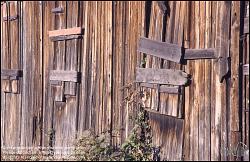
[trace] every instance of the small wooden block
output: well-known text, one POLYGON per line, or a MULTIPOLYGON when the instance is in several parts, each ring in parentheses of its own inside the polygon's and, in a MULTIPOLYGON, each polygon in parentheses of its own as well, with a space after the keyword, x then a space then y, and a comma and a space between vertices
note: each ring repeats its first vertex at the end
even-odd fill
POLYGON ((199 59, 213 59, 217 58, 216 55, 216 49, 214 48, 210 48, 206 49, 185 49, 184 59, 188 60, 199 59))
POLYGON ((80 27, 73 27, 75 28, 64 29, 49 31, 49 37, 61 36, 72 35, 82 34, 82 28, 80 27))
POLYGON ((50 75, 50 80, 63 81, 75 82, 79 82, 81 73, 76 71, 69 71, 55 70, 51 70, 50 75))
POLYGON ((56 7, 58 8, 54 8, 50 11, 52 11, 52 13, 63 13, 64 11, 65 10, 61 7, 56 7))
POLYGON ((61 86, 62 85, 62 81, 52 80, 50 81, 51 85, 57 86, 61 86))
POLYGON ((181 56, 181 52, 182 50, 180 46, 176 44, 172 44, 170 43, 153 40, 149 39, 150 38, 141 37, 139 41, 138 50, 140 52, 148 54, 154 56, 171 61, 178 63, 180 63, 181 56))
POLYGON ((180 70, 166 69, 160 69, 142 68, 137 68, 136 73, 136 82, 143 82, 155 84, 159 84, 178 85, 186 85, 188 82, 188 74, 180 70))
POLYGON ((9 21, 7 20, 12 21, 13 21, 18 19, 18 15, 14 15, 16 16, 12 16, 6 17, 8 16, 3 17, 3 21, 9 21))
POLYGON ((243 75, 249 75, 249 64, 245 64, 244 66, 243 64, 243 75))

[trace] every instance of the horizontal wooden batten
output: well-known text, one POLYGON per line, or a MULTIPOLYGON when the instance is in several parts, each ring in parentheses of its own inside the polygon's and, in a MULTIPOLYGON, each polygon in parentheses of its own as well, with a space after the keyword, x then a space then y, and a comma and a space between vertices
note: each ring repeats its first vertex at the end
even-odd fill
POLYGON ((22 70, 14 69, 2 69, 1 72, 1 79, 6 80, 18 80, 20 76, 21 78, 22 76, 22 70))
POLYGON ((60 41, 67 40, 78 39, 82 39, 82 35, 67 35, 65 36, 58 36, 50 37, 51 41, 60 41))
POLYGON ((49 31, 49 37, 63 36, 70 35, 78 35, 82 34, 82 28, 80 27, 73 27, 75 28, 64 29, 49 31))
POLYGON ((56 7, 58 8, 54 8, 50 11, 53 13, 63 13, 64 11, 65 10, 61 7, 56 7))
POLYGON ((51 85, 57 86, 61 86, 62 85, 62 81, 54 80, 50 80, 51 85))
POLYGON ((136 82, 142 82, 155 84, 159 84, 178 85, 186 85, 188 82, 188 74, 180 70, 166 69, 160 69, 142 68, 137 68, 136 71, 136 82))
POLYGON ((199 59, 214 59, 218 58, 216 56, 216 49, 214 48, 210 48, 206 49, 185 49, 184 59, 186 60, 199 59))
POLYGON ((249 75, 249 64, 245 64, 244 66, 243 64, 243 75, 249 75))
MULTIPOLYGON (((159 90, 160 93, 164 93, 175 94, 180 94, 180 87, 178 86, 174 86, 172 87, 164 85, 160 85, 159 90)), ((141 83, 140 86, 148 88, 156 89, 158 87, 154 85, 155 84, 145 83, 141 83)))
POLYGON ((181 58, 181 47, 176 44, 172 44, 170 43, 153 40, 149 39, 150 38, 141 37, 139 41, 138 50, 140 52, 148 54, 154 56, 171 61, 179 63, 181 58))
POLYGON ((53 81, 62 81, 75 82, 79 82, 81 75, 81 73, 76 71, 69 71, 55 70, 51 70, 50 73, 50 80, 53 81))
POLYGON ((15 16, 10 16, 6 17, 8 16, 3 17, 3 21, 9 21, 7 20, 12 21, 13 21, 18 19, 18 15, 13 15, 15 16))
POLYGON ((244 34, 250 33, 249 32, 249 17, 245 18, 244 19, 244 34))

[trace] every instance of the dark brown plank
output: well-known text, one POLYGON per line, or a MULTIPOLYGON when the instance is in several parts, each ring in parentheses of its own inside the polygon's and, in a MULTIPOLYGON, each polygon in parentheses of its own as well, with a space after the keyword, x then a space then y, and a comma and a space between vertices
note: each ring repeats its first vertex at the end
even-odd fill
POLYGON ((210 48, 206 49, 187 49, 185 50, 184 59, 188 60, 197 59, 215 59, 216 57, 216 49, 214 48, 210 48))
POLYGON ((58 8, 54 8, 50 11, 53 13, 63 13, 64 11, 65 10, 61 7, 56 7, 58 8))
POLYGON ((243 64, 243 75, 249 75, 249 64, 245 64, 244 66, 243 64))
POLYGON ((63 36, 58 36, 50 37, 51 41, 61 41, 68 40, 77 39, 81 39, 82 37, 82 35, 67 35, 63 36))
POLYGON ((178 85, 183 85, 187 84, 188 80, 188 74, 180 70, 164 69, 160 69, 142 68, 137 68, 136 73, 136 82, 143 82, 159 84, 163 84, 178 85))
POLYGON ((140 52, 141 52, 154 56, 171 61, 177 62, 178 63, 180 62, 181 54, 181 47, 176 44, 172 44, 165 42, 158 41, 150 39, 143 37, 141 37, 139 41, 138 50, 140 52))
POLYGON ((76 71, 69 71, 55 70, 51 70, 50 75, 50 80, 66 81, 73 82, 78 82, 80 77, 80 73, 76 71))

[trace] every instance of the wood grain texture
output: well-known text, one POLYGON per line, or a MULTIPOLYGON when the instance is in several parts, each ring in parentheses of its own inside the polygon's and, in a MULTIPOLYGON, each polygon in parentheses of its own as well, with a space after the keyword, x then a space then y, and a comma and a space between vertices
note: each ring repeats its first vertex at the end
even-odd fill
POLYGON ((188 74, 180 70, 165 69, 161 69, 143 68, 137 68, 136 75, 136 82, 142 82, 158 84, 162 84, 177 85, 183 85, 187 84, 188 80, 188 74))

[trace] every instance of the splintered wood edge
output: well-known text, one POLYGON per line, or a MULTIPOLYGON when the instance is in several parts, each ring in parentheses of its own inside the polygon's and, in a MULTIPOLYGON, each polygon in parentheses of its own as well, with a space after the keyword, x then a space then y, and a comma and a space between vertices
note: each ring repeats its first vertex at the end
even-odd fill
POLYGON ((49 31, 49 37, 63 36, 70 35, 75 35, 82 34, 83 30, 81 27, 76 27, 72 28, 64 29, 49 31))

